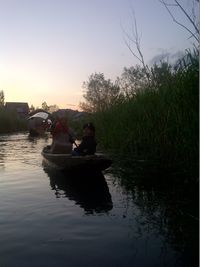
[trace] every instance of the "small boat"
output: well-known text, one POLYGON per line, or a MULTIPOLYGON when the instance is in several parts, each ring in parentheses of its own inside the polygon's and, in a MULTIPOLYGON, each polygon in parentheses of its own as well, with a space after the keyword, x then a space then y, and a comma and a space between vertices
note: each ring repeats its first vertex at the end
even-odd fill
POLYGON ((45 111, 46 112, 38 112, 28 118, 28 123, 29 135, 32 137, 37 137, 45 135, 50 128, 51 122, 51 121, 52 120, 48 119, 50 114, 49 113, 45 111))
POLYGON ((107 169, 112 164, 112 160, 106 156, 102 154, 89 155, 83 156, 73 156, 70 154, 59 154, 51 153, 50 150, 50 146, 47 146, 43 148, 42 154, 45 160, 49 162, 50 164, 65 170, 83 170, 81 169, 88 170, 96 170, 101 171, 107 169))

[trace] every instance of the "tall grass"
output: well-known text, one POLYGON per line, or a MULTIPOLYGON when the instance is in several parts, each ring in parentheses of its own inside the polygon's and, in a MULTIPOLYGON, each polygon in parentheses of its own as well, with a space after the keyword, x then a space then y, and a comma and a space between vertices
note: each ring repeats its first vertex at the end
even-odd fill
POLYGON ((8 133, 18 131, 22 131, 27 130, 27 121, 24 119, 19 117, 19 115, 14 111, 9 111, 2 107, 1 109, 0 107, 0 133, 8 133))
POLYGON ((122 103, 114 106, 104 112, 94 114, 94 120, 97 126, 97 137, 101 145, 105 148, 123 157, 127 155, 129 159, 136 160, 152 161, 157 162, 157 167, 159 168, 181 172, 193 173, 197 174, 198 170, 199 132, 198 122, 199 124, 199 70, 198 53, 187 53, 186 57, 181 60, 177 66, 175 72, 172 68, 166 72, 162 73, 162 81, 158 84, 153 80, 153 86, 145 88, 130 99, 126 100, 122 103))

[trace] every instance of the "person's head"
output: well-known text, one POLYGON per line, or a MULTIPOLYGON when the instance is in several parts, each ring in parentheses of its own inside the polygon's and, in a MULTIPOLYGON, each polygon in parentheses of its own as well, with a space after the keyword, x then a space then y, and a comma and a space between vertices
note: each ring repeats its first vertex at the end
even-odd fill
POLYGON ((94 136, 95 134, 95 128, 93 124, 94 123, 88 122, 90 123, 87 123, 83 125, 83 129, 84 135, 90 136, 94 136))

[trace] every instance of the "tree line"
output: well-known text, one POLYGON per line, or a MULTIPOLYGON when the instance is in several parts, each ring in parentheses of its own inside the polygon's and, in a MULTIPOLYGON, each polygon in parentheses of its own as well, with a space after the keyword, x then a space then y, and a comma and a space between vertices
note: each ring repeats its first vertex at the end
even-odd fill
POLYGON ((144 92, 147 90, 153 90, 157 91, 162 86, 167 85, 168 82, 179 73, 180 69, 185 69, 193 63, 194 59, 196 60, 198 56, 198 50, 194 48, 193 52, 190 50, 186 51, 185 56, 182 58, 178 59, 176 63, 172 64, 165 61, 161 61, 160 64, 155 64, 148 68, 148 77, 147 74, 147 69, 146 69, 139 65, 128 67, 130 68, 124 68, 121 76, 116 78, 114 82, 109 79, 106 79, 103 73, 94 73, 90 75, 88 81, 83 82, 83 87, 84 91, 83 96, 85 101, 81 102, 80 105, 81 109, 87 112, 92 112, 90 113, 105 111, 113 106, 129 100, 135 97, 139 93, 144 92))
MULTIPOLYGON (((57 111, 59 108, 60 107, 56 104, 52 105, 48 105, 46 101, 44 101, 43 103, 42 101, 41 108, 39 107, 35 107, 32 103, 29 109, 31 113, 32 112, 38 110, 36 109, 41 109, 43 110, 51 113, 57 111)), ((4 90, 0 90, 0 108, 3 108, 5 105, 5 95, 4 90)))
POLYGON ((84 94, 83 95, 85 101, 81 102, 80 106, 84 111, 91 112, 103 111, 111 106, 131 98, 135 96, 139 92, 147 88, 155 90, 157 89, 171 77, 176 74, 179 69, 184 68, 183 63, 185 66, 193 63, 190 61, 198 56, 199 46, 199 16, 198 12, 199 8, 199 0, 193 0, 185 7, 183 2, 178 0, 172 0, 171 3, 164 0, 159 0, 159 1, 167 11, 171 18, 177 25, 185 30, 189 35, 189 39, 194 40, 193 44, 194 50, 193 52, 186 50, 184 58, 180 58, 173 66, 166 61, 161 60, 159 64, 155 64, 152 66, 147 65, 144 58, 141 47, 141 40, 138 33, 138 28, 134 10, 132 10, 132 32, 130 33, 123 29, 125 44, 133 56, 138 60, 140 65, 132 66, 128 68, 125 67, 120 77, 117 77, 113 83, 110 79, 106 79, 103 73, 94 73, 90 75, 89 80, 83 83, 84 94), (178 11, 182 16, 177 18, 178 11), (189 23, 186 25, 186 21, 189 23))

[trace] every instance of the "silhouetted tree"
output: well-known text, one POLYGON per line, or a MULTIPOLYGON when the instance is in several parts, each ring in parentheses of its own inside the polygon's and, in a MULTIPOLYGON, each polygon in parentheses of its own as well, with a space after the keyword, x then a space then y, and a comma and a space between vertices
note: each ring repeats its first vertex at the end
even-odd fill
POLYGON ((82 96, 84 97, 86 101, 79 104, 83 111, 90 112, 102 111, 106 109, 115 103, 118 97, 120 89, 117 85, 113 83, 110 79, 106 80, 103 73, 94 73, 96 74, 92 74, 89 78, 89 81, 83 83, 83 87, 85 90, 85 94, 82 96))
POLYGON ((49 107, 46 102, 43 102, 42 105, 42 109, 48 112, 49 111, 49 107))
POLYGON ((32 103, 29 110, 30 110, 30 112, 36 111, 35 110, 35 108, 32 103))
POLYGON ((146 87, 145 86, 149 83, 148 82, 146 75, 146 72, 142 66, 136 65, 137 66, 132 66, 128 68, 125 67, 121 76, 117 78, 117 83, 119 86, 122 94, 127 97, 131 97, 137 93, 137 92, 146 87))
POLYGON ((4 92, 2 89, 0 92, 0 107, 3 107, 4 105, 5 97, 4 96, 4 92))
POLYGON ((48 111, 52 113, 53 112, 57 111, 59 108, 59 106, 55 104, 53 105, 51 105, 47 108, 49 108, 48 111))

